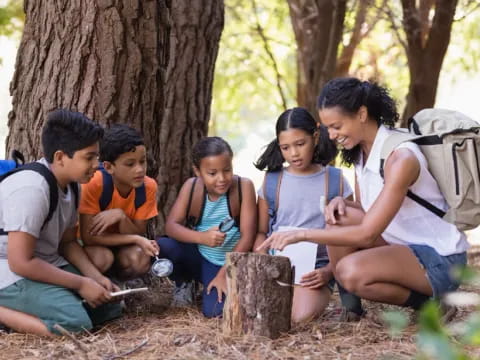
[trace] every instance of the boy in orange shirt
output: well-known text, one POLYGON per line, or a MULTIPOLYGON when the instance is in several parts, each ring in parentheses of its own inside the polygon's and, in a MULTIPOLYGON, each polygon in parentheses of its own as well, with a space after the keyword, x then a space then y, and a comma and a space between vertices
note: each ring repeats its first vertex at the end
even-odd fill
POLYGON ((158 215, 156 196, 157 186, 155 181, 146 175, 146 150, 142 136, 134 129, 124 124, 117 124, 106 130, 104 137, 100 144, 100 159, 103 163, 103 169, 97 170, 90 182, 82 186, 82 195, 79 208, 80 218, 80 234, 89 258, 103 274, 107 271, 120 280, 127 280, 139 277, 149 271, 152 256, 158 255, 159 250, 158 246, 154 240, 150 240, 145 237, 148 220, 158 215))

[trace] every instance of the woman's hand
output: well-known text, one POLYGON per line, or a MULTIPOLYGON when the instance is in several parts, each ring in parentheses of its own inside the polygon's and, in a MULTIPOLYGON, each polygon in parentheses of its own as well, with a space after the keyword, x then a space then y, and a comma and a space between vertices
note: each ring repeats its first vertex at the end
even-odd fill
POLYGON ((294 231, 289 231, 275 232, 260 245, 260 246, 255 250, 259 252, 265 249, 274 249, 283 250, 286 246, 291 244, 296 243, 305 239, 305 230, 296 230, 294 231))
POLYGON ((329 203, 326 207, 324 213, 325 221, 327 224, 334 225, 337 223, 336 214, 340 216, 342 216, 346 214, 346 208, 347 206, 343 197, 339 196, 337 196, 329 202, 329 203))
POLYGON ((212 281, 209 284, 207 288, 207 295, 210 294, 211 289, 215 287, 217 290, 218 298, 218 302, 221 303, 223 299, 223 294, 227 295, 226 273, 225 269, 223 266, 212 281))
POLYGON ((303 275, 300 281, 300 283, 303 287, 311 289, 317 289, 325 285, 332 279, 333 275, 331 270, 327 267, 322 267, 303 275))

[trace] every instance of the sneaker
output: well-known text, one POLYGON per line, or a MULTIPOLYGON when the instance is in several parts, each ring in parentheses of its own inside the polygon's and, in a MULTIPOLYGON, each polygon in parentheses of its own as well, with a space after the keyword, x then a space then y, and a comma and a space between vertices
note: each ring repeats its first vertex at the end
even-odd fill
POLYGON ((440 306, 441 318, 443 323, 446 324, 453 320, 453 319, 456 315, 458 311, 457 307, 452 305, 449 305, 443 302, 441 302, 440 306))
POLYGON ((352 311, 347 310, 345 307, 342 307, 339 319, 340 322, 357 322, 365 315, 365 311, 360 315, 352 311))
POLYGON ((186 307, 194 305, 195 295, 195 287, 193 281, 189 281, 175 286, 173 294, 172 306, 179 307, 186 307))

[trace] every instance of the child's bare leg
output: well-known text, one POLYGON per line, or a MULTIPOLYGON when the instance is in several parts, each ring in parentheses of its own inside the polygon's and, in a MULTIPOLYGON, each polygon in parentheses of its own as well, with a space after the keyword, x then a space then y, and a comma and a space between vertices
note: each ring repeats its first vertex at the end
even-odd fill
POLYGON ((312 289, 301 287, 295 287, 292 306, 292 322, 297 323, 307 322, 312 320, 324 311, 328 304, 331 296, 331 292, 326 285, 318 289, 312 289))
POLYGON ((149 271, 151 262, 151 257, 144 253, 142 249, 137 245, 129 245, 120 247, 115 255, 116 265, 118 276, 123 279, 131 279, 136 278, 145 274, 149 271))
POLYGON ((85 246, 84 248, 89 258, 95 266, 102 274, 106 272, 112 265, 114 261, 114 256, 112 252, 109 248, 102 246, 85 246))
POLYGON ((37 317, 1 306, 0 307, 0 322, 6 326, 18 332, 23 333, 28 333, 37 335, 42 336, 54 336, 47 328, 43 322, 37 317))

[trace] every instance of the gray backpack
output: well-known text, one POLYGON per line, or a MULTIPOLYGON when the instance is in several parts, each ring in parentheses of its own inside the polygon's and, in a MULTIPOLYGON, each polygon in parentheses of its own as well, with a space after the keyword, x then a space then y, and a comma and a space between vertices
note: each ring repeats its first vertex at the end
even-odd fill
POLYGON ((440 109, 424 109, 412 117, 408 123, 408 129, 395 129, 398 131, 387 138, 381 150, 380 173, 383 178, 383 169, 385 160, 397 146, 406 141, 417 143, 427 160, 429 170, 436 181, 450 208, 445 212, 409 190, 407 196, 450 223, 455 224, 459 230, 463 231, 477 227, 480 223, 480 164, 479 160, 480 146, 480 124, 465 115, 455 111, 440 109))

